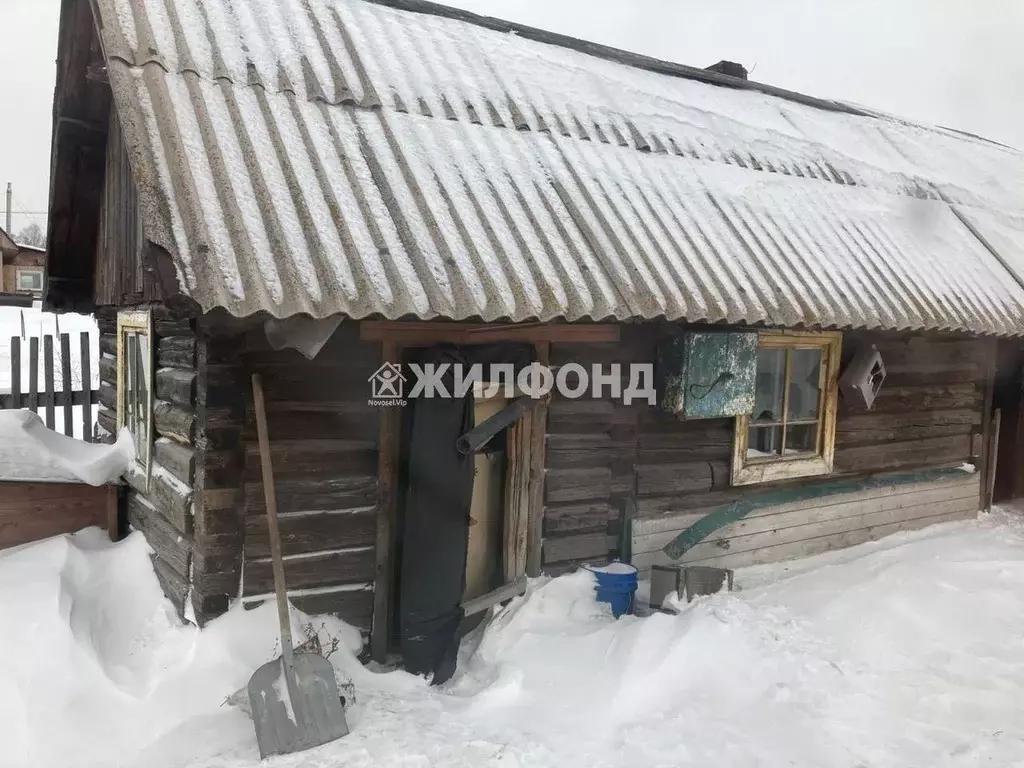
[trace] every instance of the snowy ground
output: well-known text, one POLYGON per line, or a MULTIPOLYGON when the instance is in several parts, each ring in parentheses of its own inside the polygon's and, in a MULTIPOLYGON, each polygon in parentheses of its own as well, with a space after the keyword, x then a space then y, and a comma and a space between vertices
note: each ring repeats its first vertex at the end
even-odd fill
MULTIPOLYGON (((330 656, 342 678, 355 684, 348 715, 352 735, 330 746, 267 763, 273 766, 585 768, 664 766, 864 767, 1024 766, 1024 522, 999 514, 977 522, 955 523, 788 565, 740 571, 737 592, 695 602, 680 615, 614 620, 594 602, 588 574, 577 574, 535 585, 530 595, 496 617, 485 633, 466 642, 459 675, 439 691, 401 672, 378 674, 360 667, 349 649, 359 643, 355 632, 333 621, 315 620, 322 634, 339 638, 342 648, 330 656)), ((0 555, 0 766, 244 766, 258 762, 252 726, 245 714, 221 703, 276 651, 273 608, 234 611, 202 632, 179 624, 160 594, 139 534, 114 547, 91 530, 0 555)))

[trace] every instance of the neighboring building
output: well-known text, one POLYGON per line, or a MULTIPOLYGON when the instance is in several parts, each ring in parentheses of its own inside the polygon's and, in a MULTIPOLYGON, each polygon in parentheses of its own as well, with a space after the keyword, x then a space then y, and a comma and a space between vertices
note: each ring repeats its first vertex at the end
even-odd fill
POLYGON ((41 298, 44 286, 46 262, 46 249, 17 244, 12 237, 0 228, 0 293, 15 294, 30 294, 36 298, 41 298))
POLYGON ((638 564, 693 562, 740 566, 809 554, 972 515, 987 502, 997 350, 1010 382, 1024 330, 1024 289, 1012 266, 1024 264, 1024 154, 998 144, 703 70, 682 67, 414 0, 319 0, 283 4, 257 21, 243 1, 63 0, 55 113, 55 126, 48 305, 97 313, 104 333, 100 423, 109 434, 131 425, 140 447, 126 514, 155 547, 155 566, 169 596, 205 622, 237 600, 268 600, 272 578, 249 376, 260 372, 265 385, 289 585, 295 604, 308 611, 331 611, 369 632, 377 658, 404 633, 403 651, 419 636, 450 637, 461 597, 519 577, 622 556, 638 564), (455 452, 458 434, 504 405, 472 389, 458 400, 414 399, 404 408, 369 404, 414 381, 400 361, 505 364, 657 365, 660 405, 614 396, 639 380, 602 377, 597 397, 540 399, 474 460, 455 452), (837 381, 864 363, 863 384, 883 376, 869 355, 879 351, 886 375, 871 409, 837 381), (324 344, 311 361, 282 344, 324 344))

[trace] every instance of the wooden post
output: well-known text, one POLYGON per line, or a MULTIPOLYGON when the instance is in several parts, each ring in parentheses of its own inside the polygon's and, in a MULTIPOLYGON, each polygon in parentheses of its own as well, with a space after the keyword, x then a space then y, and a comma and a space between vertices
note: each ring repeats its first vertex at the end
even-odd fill
POLYGON ((12 408, 17 409, 22 407, 21 389, 21 362, 20 337, 11 337, 11 376, 12 408))
POLYGON ((35 414, 39 407, 38 384, 39 344, 39 337, 32 337, 29 339, 30 357, 29 384, 29 393, 28 406, 35 414))
POLYGON ((54 399, 54 371, 53 348, 53 337, 47 334, 44 338, 44 369, 45 407, 45 421, 47 428, 53 430, 55 426, 54 399))
POLYGON ((987 474, 984 478, 985 484, 985 504, 983 508, 986 512, 990 512, 993 504, 994 491, 997 473, 998 461, 998 448, 1001 423, 1001 409, 995 409, 992 420, 990 440, 987 450, 990 459, 986 462, 987 474))
MULTIPOLYGON (((378 501, 373 615, 371 633, 371 658, 380 663, 386 662, 389 641, 393 562, 392 556, 397 497, 398 471, 398 457, 401 423, 401 410, 396 407, 384 407, 381 414, 378 460, 378 501)), ((382 346, 382 362, 398 362, 400 348, 395 341, 383 341, 382 346)))
MULTIPOLYGON (((537 402, 530 415, 531 425, 530 470, 527 569, 527 574, 532 577, 539 576, 542 568, 543 518, 545 459, 547 416, 549 398, 545 397, 537 402)), ((550 364, 550 342, 538 342, 536 346, 537 362, 545 367, 550 364)))
POLYGON ((59 338, 60 345, 62 381, 63 409, 63 426, 64 434, 70 437, 74 437, 72 395, 73 388, 71 374, 70 343, 70 334, 62 333, 59 338))
POLYGON ((92 390, 91 383, 90 338, 88 332, 80 332, 81 374, 83 395, 82 412, 82 437, 85 442, 93 442, 92 390))

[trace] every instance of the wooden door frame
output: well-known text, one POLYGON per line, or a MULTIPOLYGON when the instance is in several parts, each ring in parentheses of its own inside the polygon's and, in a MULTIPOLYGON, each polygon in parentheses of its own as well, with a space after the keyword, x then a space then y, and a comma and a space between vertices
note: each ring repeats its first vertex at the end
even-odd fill
MULTIPOLYGON (((362 321, 360 325, 361 340, 382 343, 382 363, 398 363, 405 348, 447 343, 462 345, 502 342, 533 343, 538 364, 550 365, 550 347, 553 342, 586 343, 613 343, 619 340, 620 325, 584 324, 579 325, 534 323, 509 325, 443 322, 362 321)), ((510 428, 509 443, 525 449, 529 460, 527 468, 517 461, 515 469, 510 455, 506 478, 505 505, 515 513, 503 532, 503 554, 506 561, 505 576, 540 575, 541 564, 546 433, 548 397, 542 397, 510 428)), ((388 648, 397 508, 401 419, 401 409, 387 406, 381 413, 378 464, 378 497, 373 612, 370 641, 371 659, 384 663, 388 648)))

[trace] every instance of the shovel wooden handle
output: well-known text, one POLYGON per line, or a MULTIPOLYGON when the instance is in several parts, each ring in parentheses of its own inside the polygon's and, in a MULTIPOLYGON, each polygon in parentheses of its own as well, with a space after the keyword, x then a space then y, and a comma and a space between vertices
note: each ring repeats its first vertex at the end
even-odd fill
POLYGON ((260 374, 252 374, 252 382, 255 413, 263 483, 267 514, 276 598, 281 632, 282 654, 286 670, 290 672, 293 667, 293 648, 279 527, 276 500, 262 380, 260 374))

